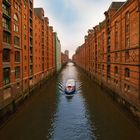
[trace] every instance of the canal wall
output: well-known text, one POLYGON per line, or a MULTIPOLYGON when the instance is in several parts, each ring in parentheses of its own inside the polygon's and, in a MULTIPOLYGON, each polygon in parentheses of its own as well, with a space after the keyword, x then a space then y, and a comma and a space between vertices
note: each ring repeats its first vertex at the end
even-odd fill
POLYGON ((138 126, 140 126, 140 104, 139 100, 135 100, 135 97, 134 99, 130 99, 129 96, 126 95, 123 91, 116 87, 112 85, 110 81, 106 81, 105 79, 101 79, 99 75, 94 75, 90 73, 81 67, 77 65, 80 69, 84 71, 89 78, 94 82, 98 84, 103 90, 105 90, 108 95, 116 102, 120 105, 122 109, 123 109, 127 112, 128 112, 131 117, 132 118, 136 121, 138 126))
POLYGON ((33 84, 35 85, 30 86, 25 90, 23 90, 22 86, 19 87, 18 88, 16 84, 10 85, 1 89, 0 90, 0 125, 8 119, 11 114, 13 114, 17 109, 19 105, 23 105, 21 104, 35 92, 33 91, 35 91, 40 88, 52 78, 56 73, 56 72, 54 69, 53 71, 49 71, 48 74, 37 83, 33 84))

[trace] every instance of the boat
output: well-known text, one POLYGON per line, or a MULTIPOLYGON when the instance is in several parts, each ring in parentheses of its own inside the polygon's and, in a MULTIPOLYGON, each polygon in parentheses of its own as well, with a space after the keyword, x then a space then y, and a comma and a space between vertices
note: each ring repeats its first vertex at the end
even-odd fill
POLYGON ((69 95, 73 94, 75 92, 76 88, 76 83, 74 79, 68 79, 65 86, 65 93, 69 95))

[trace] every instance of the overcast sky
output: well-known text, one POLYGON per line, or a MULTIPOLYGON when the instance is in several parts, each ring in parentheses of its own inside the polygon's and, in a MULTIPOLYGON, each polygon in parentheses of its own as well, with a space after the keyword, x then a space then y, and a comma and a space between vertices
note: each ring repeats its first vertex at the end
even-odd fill
MULTIPOLYGON (((113 0, 38 0, 34 0, 34 7, 41 7, 43 8, 45 12, 45 16, 49 17, 49 22, 51 26, 53 26, 55 33, 56 31, 61 42, 61 49, 63 53, 66 49, 70 51, 70 56, 75 53, 76 48, 84 43, 84 37, 87 33, 88 29, 92 28, 100 22, 104 20, 104 12, 108 9, 110 5, 113 0)), ((115 1, 125 1, 123 0, 114 0, 115 1)))

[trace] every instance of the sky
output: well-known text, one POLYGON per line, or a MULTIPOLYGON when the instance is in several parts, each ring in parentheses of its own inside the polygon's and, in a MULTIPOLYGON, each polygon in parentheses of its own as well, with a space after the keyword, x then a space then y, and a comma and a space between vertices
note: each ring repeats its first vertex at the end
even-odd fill
MULTIPOLYGON (((45 12, 45 17, 46 15, 49 19, 49 25, 54 27, 53 28, 55 32, 57 32, 59 40, 60 40, 61 44, 61 49, 63 53, 65 50, 69 50, 70 57, 74 54, 77 47, 82 45, 84 42, 84 36, 87 35, 87 31, 97 25, 104 20, 105 16, 104 17, 104 13, 109 7, 113 1, 113 0, 38 0, 34 0, 34 7, 39 7, 43 8, 45 12)), ((114 0, 115 1, 126 1, 124 0, 114 0)))

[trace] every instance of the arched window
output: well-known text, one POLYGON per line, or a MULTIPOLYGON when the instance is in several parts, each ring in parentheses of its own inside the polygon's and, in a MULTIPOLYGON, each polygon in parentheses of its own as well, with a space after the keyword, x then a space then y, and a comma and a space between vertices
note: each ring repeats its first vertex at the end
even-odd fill
POLYGON ((17 23, 18 22, 18 18, 17 14, 14 14, 14 19, 17 23))
POLYGON ((125 77, 130 77, 130 69, 129 68, 125 68, 125 77))

